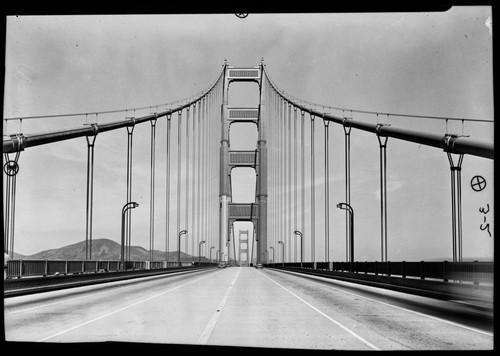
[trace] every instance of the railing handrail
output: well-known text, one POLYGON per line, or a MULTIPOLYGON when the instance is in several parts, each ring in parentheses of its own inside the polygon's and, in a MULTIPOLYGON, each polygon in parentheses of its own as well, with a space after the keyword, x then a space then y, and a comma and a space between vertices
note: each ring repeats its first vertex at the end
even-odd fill
MULTIPOLYGON (((42 276, 60 274, 91 273, 95 273, 104 270, 111 272, 121 271, 122 264, 121 260, 86 260, 82 259, 78 260, 52 259, 13 259, 7 261, 5 278, 29 276, 42 276)), ((133 260, 125 262, 126 269, 141 269, 139 270, 166 268, 178 265, 178 261, 156 261, 133 260)), ((207 262, 195 262, 194 266, 201 265, 214 265, 217 263, 207 262)), ((185 262, 180 262, 184 264, 191 265, 191 261, 185 262)))
POLYGON ((390 277, 395 276, 403 278, 411 277, 423 279, 437 279, 446 282, 450 281, 473 282, 476 284, 483 283, 493 283, 494 279, 494 261, 458 261, 456 262, 448 261, 356 261, 354 262, 298 262, 274 263, 268 264, 268 266, 281 267, 292 267, 300 268, 302 263, 303 269, 328 270, 334 272, 345 272, 359 274, 372 274, 386 276, 390 277))

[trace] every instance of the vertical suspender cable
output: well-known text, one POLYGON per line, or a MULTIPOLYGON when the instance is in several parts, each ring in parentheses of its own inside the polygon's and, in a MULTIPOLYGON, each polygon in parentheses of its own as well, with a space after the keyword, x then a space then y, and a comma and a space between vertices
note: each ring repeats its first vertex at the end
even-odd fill
POLYGON ((10 221, 11 189, 11 176, 9 175, 8 166, 9 159, 8 154, 4 154, 5 159, 6 163, 4 165, 4 171, 7 175, 5 191, 6 190, 5 196, 6 194, 4 213, 4 252, 8 252, 10 244, 10 221))
POLYGON ((380 150, 380 183, 381 205, 381 261, 386 263, 388 254, 387 253, 387 187, 386 164, 386 149, 388 137, 381 138, 379 134, 380 127, 383 125, 379 124, 377 127, 377 137, 379 142, 380 150))
POLYGON ((315 149, 314 144, 315 140, 314 127, 314 122, 315 118, 314 115, 310 114, 311 122, 311 153, 311 257, 312 261, 316 266, 315 251, 315 149))
POLYGON ((171 154, 170 150, 171 148, 170 144, 171 140, 171 116, 170 113, 167 117, 167 128, 166 135, 167 133, 166 152, 166 161, 167 159, 166 166, 166 226, 165 239, 166 258, 165 256, 166 262, 166 267, 168 267, 169 253, 169 243, 170 221, 170 182, 171 164, 170 166, 171 160, 171 154))
POLYGON ((281 241, 281 193, 280 189, 281 185, 281 167, 280 163, 281 151, 281 104, 279 96, 274 92, 275 102, 275 147, 274 151, 275 157, 276 172, 275 185, 276 215, 276 233, 275 242, 278 247, 278 241, 281 241))
POLYGON ((287 102, 283 99, 283 118, 282 141, 282 197, 282 222, 283 226, 282 235, 282 240, 284 244, 285 248, 284 253, 285 258, 285 262, 290 262, 288 252, 287 233, 288 229, 287 226, 288 208, 287 210, 288 205, 287 196, 288 198, 287 189, 287 136, 287 102))
POLYGON ((292 131, 292 126, 291 105, 292 104, 288 103, 288 150, 287 148, 288 155, 288 165, 287 169, 288 175, 287 179, 288 181, 288 212, 287 233, 286 237, 287 241, 290 241, 288 250, 288 254, 291 261, 292 257, 292 224, 292 181, 291 183, 292 175, 292 168, 291 170, 292 163, 292 159, 291 161, 292 155, 292 131))
POLYGON ((154 258, 154 212, 155 184, 155 139, 156 133, 157 113, 155 113, 155 118, 150 121, 151 123, 151 165, 150 188, 150 262, 153 262, 154 258))
MULTIPOLYGON (((216 164, 212 165, 212 172, 214 178, 212 180, 212 206, 211 210, 212 216, 212 236, 216 236, 219 232, 219 228, 220 220, 218 214, 219 206, 218 187, 219 189, 218 179, 218 175, 220 171, 220 165, 221 163, 219 159, 215 159, 216 164)), ((222 114, 220 109, 222 106, 222 90, 216 90, 216 101, 214 104, 214 120, 215 124, 213 126, 212 133, 212 157, 218 157, 222 122, 221 117, 222 114)))
POLYGON ((192 131, 193 135, 193 151, 192 156, 193 154, 192 165, 193 170, 192 177, 193 175, 192 182, 192 199, 191 204, 192 212, 191 217, 192 215, 192 224, 193 236, 191 240, 192 242, 192 248, 193 256, 198 250, 198 253, 201 253, 199 247, 197 250, 194 246, 199 246, 200 236, 199 238, 199 233, 196 229, 196 219, 195 212, 196 202, 197 198, 195 189, 196 187, 196 181, 197 177, 196 170, 196 147, 197 149, 196 142, 197 142, 196 137, 196 127, 195 125, 196 121, 197 107, 195 102, 193 105, 192 131))
POLYGON ((208 220, 208 195, 209 181, 207 171, 209 155, 208 150, 208 134, 210 114, 210 110, 211 108, 210 104, 211 96, 211 92, 207 96, 206 109, 205 107, 206 112, 204 120, 203 139, 204 154, 203 167, 204 186, 203 205, 203 227, 204 234, 207 234, 209 229, 208 220))
MULTIPOLYGON (((212 236, 214 233, 214 209, 213 205, 214 201, 213 196, 215 179, 212 179, 214 172, 215 167, 212 163, 207 166, 207 180, 208 184, 207 195, 207 221, 208 227, 207 229, 208 235, 212 236)), ((218 92, 211 92, 210 99, 211 102, 209 118, 210 122, 208 126, 207 135, 207 147, 208 159, 216 156, 214 153, 214 134, 217 127, 217 121, 221 122, 220 121, 220 117, 218 121, 215 116, 215 110, 217 107, 216 102, 216 98, 218 92)), ((230 251, 230 246, 228 246, 228 256, 230 251)), ((232 231, 228 230, 230 236, 231 232, 232 231)))
MULTIPOLYGON (((213 183, 211 179, 212 174, 211 165, 212 154, 211 147, 211 130, 216 128, 212 127, 216 124, 214 118, 214 111, 215 107, 214 98, 215 92, 210 92, 207 98, 207 115, 206 120, 204 148, 206 157, 205 160, 205 169, 204 174, 206 183, 205 196, 205 229, 207 236, 212 234, 213 225, 211 221, 212 217, 212 196, 211 192, 213 183)), ((223 246, 219 246, 221 257, 223 256, 224 250, 223 246)), ((227 241, 227 236, 224 236, 223 241, 227 241)))
MULTIPOLYGON (((135 120, 136 119, 132 118, 133 123, 131 126, 127 126, 128 141, 127 154, 127 203, 131 203, 132 187, 132 155, 133 141, 132 141, 135 124, 135 120)), ((131 211, 129 208, 126 213, 126 237, 127 243, 126 241, 127 248, 126 253, 127 251, 127 260, 130 260, 131 233, 131 211)))
POLYGON ((463 158, 463 154, 459 155, 458 163, 455 166, 451 154, 447 152, 448 159, 450 164, 451 180, 451 191, 452 213, 452 240, 453 262, 462 261, 462 237, 461 204, 461 167, 463 158))
MULTIPOLYGON (((304 153, 305 155, 304 144, 304 122, 305 120, 304 115, 304 111, 301 111, 301 229, 304 236, 306 236, 305 227, 305 158, 304 153)), ((301 237, 301 251, 304 251, 304 237, 301 237)), ((303 256, 300 257, 303 259, 303 256)))
POLYGON ((207 118, 206 109, 207 96, 204 96, 202 104, 202 112, 199 129, 199 150, 200 154, 199 167, 199 178, 198 187, 199 185, 200 198, 198 203, 199 227, 200 239, 206 238, 206 229, 204 225, 205 221, 204 218, 205 206, 205 202, 204 195, 205 197, 206 184, 204 176, 204 163, 206 160, 205 154, 206 155, 204 143, 205 134, 206 128, 205 123, 207 118))
POLYGON ((208 95, 203 98, 203 116, 201 121, 200 132, 201 137, 200 140, 201 155, 202 157, 200 165, 201 172, 200 175, 201 194, 200 201, 200 231, 202 231, 202 237, 206 237, 207 229, 206 230, 205 220, 206 202, 205 198, 206 192, 206 184, 207 184, 205 176, 205 165, 207 160, 205 143, 206 131, 207 130, 206 125, 207 117, 208 95))
MULTIPOLYGON (((344 122, 343 128, 345 135, 345 196, 346 204, 350 206, 350 135, 351 127, 346 126, 344 122)), ((349 246, 349 236, 347 227, 350 223, 350 214, 348 210, 346 210, 346 261, 350 260, 349 259, 349 250, 353 248, 352 246, 349 246)))
POLYGON ((459 162, 457 166, 457 218, 458 246, 458 262, 462 262, 462 226, 461 195, 461 168, 463 157, 462 153, 459 157, 459 162))
MULTIPOLYGON (((294 158, 294 230, 292 231, 297 231, 297 161, 298 163, 297 156, 297 109, 298 108, 294 107, 294 154, 293 152, 294 158)), ((295 235, 290 235, 293 236, 294 246, 294 261, 296 262, 298 261, 297 256, 297 250, 298 252, 297 243, 297 239, 295 235)))
POLYGON ((213 214, 212 207, 212 194, 213 184, 212 175, 213 171, 212 170, 213 166, 210 162, 212 155, 212 137, 211 133, 213 129, 214 131, 215 121, 214 112, 216 107, 214 100, 215 96, 215 92, 211 91, 209 97, 209 102, 207 121, 207 134, 205 143, 206 145, 207 158, 206 173, 207 188, 206 195, 206 216, 207 234, 212 234, 212 230, 213 226, 212 221, 213 214))
MULTIPOLYGON (((278 182, 278 136, 278 118, 279 118, 277 102, 277 98, 274 92, 270 90, 272 97, 273 113, 272 111, 273 133, 273 147, 272 151, 273 163, 272 165, 273 169, 273 201, 274 219, 273 248, 276 249, 278 237, 279 237, 278 228, 278 196, 277 192, 278 182)), ((273 258, 273 264, 275 261, 273 258)))
POLYGON ((283 217, 282 210, 282 135, 283 131, 282 122, 282 99, 277 95, 278 114, 277 119, 278 119, 277 126, 278 126, 277 133, 278 137, 277 156, 277 162, 278 182, 277 186, 278 208, 277 212, 278 220, 278 241, 281 241, 283 236, 282 229, 282 221, 283 217))
POLYGON ((4 165, 4 172, 7 176, 6 188, 5 219, 4 252, 8 253, 9 257, 13 260, 14 256, 14 238, 15 216, 16 187, 16 177, 19 170, 18 160, 20 155, 20 151, 17 151, 14 160, 10 160, 8 155, 6 152, 4 155, 6 162, 4 165))
MULTIPOLYGON (((12 181, 11 186, 11 208, 10 215, 11 213, 10 228, 10 257, 14 259, 14 238, 15 218, 15 214, 16 192, 16 186, 17 176, 15 173, 11 178, 12 181)), ((17 154, 16 155, 16 162, 19 153, 17 154)))
MULTIPOLYGON (((199 102, 197 125, 198 126, 197 133, 198 150, 197 153, 197 175, 196 173, 197 181, 197 194, 196 207, 197 211, 196 215, 197 219, 196 220, 197 230, 199 237, 196 242, 203 238, 201 227, 201 193, 201 183, 202 179, 201 174, 201 134, 202 130, 201 123, 201 117, 203 105, 202 100, 204 104, 204 97, 199 102)), ((211 243, 207 241, 207 244, 211 245, 211 243)))
POLYGON ((328 137, 329 131, 329 120, 323 120, 325 129, 325 139, 324 143, 325 149, 325 262, 330 262, 329 257, 329 251, 330 253, 329 244, 329 149, 328 151, 329 143, 329 135, 328 137))
POLYGON ((268 162, 269 166, 268 173, 268 194, 269 192, 268 201, 269 213, 272 214, 272 218, 268 220, 268 226, 269 236, 266 247, 274 246, 273 240, 275 235, 272 230, 274 230, 274 220, 275 216, 274 203, 274 151, 273 147, 274 141, 273 133, 274 134, 273 120, 271 119, 273 107, 272 106, 272 99, 269 95, 269 92, 266 91, 266 102, 268 105, 266 112, 265 117, 268 123, 269 133, 267 140, 269 152, 268 153, 268 162), (271 223, 273 228, 270 230, 271 223))
MULTIPOLYGON (((286 244, 286 179, 286 151, 285 147, 286 143, 286 103, 284 99, 281 99, 281 164, 281 210, 280 214, 281 218, 281 239, 284 244, 286 244)), ((289 262, 287 258, 286 250, 283 250, 283 261, 289 262)))
MULTIPOLYGON (((92 229, 93 207, 93 182, 94 160, 94 146, 96 138, 96 134, 92 136, 86 136, 88 150, 87 163, 87 192, 86 215, 86 260, 92 259, 92 229)), ((94 126, 95 128, 98 126, 94 126)))
MULTIPOLYGON (((182 109, 178 113, 178 125, 177 129, 178 133, 178 142, 177 175, 177 222, 176 237, 180 233, 181 229, 180 228, 180 212, 181 190, 181 161, 182 141, 181 137, 182 127, 182 109)), ((180 257, 180 248, 181 248, 179 239, 177 239, 178 248, 179 254, 180 257)), ((181 265, 181 261, 179 260, 179 266, 181 265)))
MULTIPOLYGON (((286 111, 286 101, 282 100, 283 119, 282 120, 282 171, 282 213, 281 211, 282 218, 282 240, 286 247, 287 241, 286 237, 287 231, 287 195, 286 186, 287 182, 286 165, 286 147, 287 137, 286 133, 287 129, 286 111)), ((284 261, 289 263, 289 260, 286 248, 285 247, 284 254, 284 261)))
POLYGON ((188 245, 189 240, 193 240, 194 236, 192 231, 190 231, 189 220, 189 178, 190 180, 189 173, 189 160, 190 162, 189 155, 189 130, 190 112, 190 108, 188 105, 187 109, 186 120, 186 170, 185 181, 186 189, 185 220, 185 228, 188 232, 190 238, 185 237, 185 252, 189 254, 188 245))

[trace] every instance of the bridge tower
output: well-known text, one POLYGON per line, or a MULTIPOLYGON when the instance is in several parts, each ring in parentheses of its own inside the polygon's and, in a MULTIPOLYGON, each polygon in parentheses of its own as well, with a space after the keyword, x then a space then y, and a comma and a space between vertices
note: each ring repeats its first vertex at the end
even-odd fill
POLYGON ((251 256, 250 257, 248 252, 249 240, 249 231, 248 229, 246 230, 240 230, 239 233, 239 244, 238 261, 240 266, 244 265, 248 266, 249 265, 251 256), (245 259, 242 264, 242 254, 246 254, 246 259, 245 259))
POLYGON ((266 130, 262 115, 265 103, 262 88, 263 63, 256 67, 235 67, 224 65, 224 81, 221 114, 222 125, 220 153, 220 237, 219 244, 222 257, 226 253, 230 257, 231 246, 230 241, 232 226, 235 221, 251 221, 256 227, 256 238, 257 246, 256 250, 257 264, 263 263, 268 258, 265 254, 267 241, 267 161, 266 130), (231 186, 230 182, 231 170, 236 167, 250 167, 256 170, 256 194, 255 203, 231 203, 231 186), (229 126, 239 122, 252 122, 256 124, 258 132, 257 149, 246 151, 230 149, 229 134, 229 126), (232 82, 257 82, 259 92, 259 107, 228 107, 229 88, 232 82))

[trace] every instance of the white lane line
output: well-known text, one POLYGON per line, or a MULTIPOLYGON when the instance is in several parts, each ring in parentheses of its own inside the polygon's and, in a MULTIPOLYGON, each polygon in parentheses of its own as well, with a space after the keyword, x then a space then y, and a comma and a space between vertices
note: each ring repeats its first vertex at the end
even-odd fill
POLYGON ((135 306, 143 303, 173 291, 181 288, 190 284, 192 284, 209 277, 214 275, 210 274, 205 276, 183 284, 173 288, 167 290, 155 295, 142 300, 136 302, 121 308, 92 319, 85 322, 63 330, 57 333, 44 338, 37 341, 38 342, 42 342, 55 337, 76 329, 81 327, 112 315, 135 306))
MULTIPOLYGON (((8 315, 30 311, 37 309, 48 307, 68 302, 70 302, 84 298, 88 298, 90 294, 86 294, 86 295, 69 299, 62 300, 57 302, 49 303, 32 307, 18 310, 11 311, 4 314, 4 315, 8 315)), ((91 293, 90 296, 93 296, 114 291, 116 291, 116 289, 108 290, 99 292, 91 293)))
POLYGON ((362 342, 369 347, 374 350, 380 350, 380 349, 362 337, 340 323, 323 312, 306 301, 285 287, 259 271, 260 274, 286 291, 295 297, 315 311, 323 316, 327 319, 341 328, 362 342))
POLYGON ((221 301, 218 306, 216 312, 212 316, 210 320, 202 333, 198 339, 197 344, 206 344, 211 336, 212 333, 221 314, 225 304, 234 285, 241 271, 240 267, 235 277, 231 283, 221 301))
MULTIPOLYGON (((49 303, 28 308, 17 310, 11 311, 4 313, 5 316, 18 313, 21 313, 38 309, 52 306, 64 303, 70 302, 84 298, 88 298, 90 296, 95 296, 103 293, 107 293, 115 291, 117 287, 126 287, 128 284, 128 282, 137 282, 137 280, 127 280, 123 281, 110 282, 114 284, 107 286, 113 289, 108 289, 103 291, 97 292, 91 293, 93 292, 86 292, 86 294, 82 296, 69 299, 66 299, 56 302, 49 303)), ((160 278, 165 276, 153 276, 147 277, 142 281, 148 281, 160 278)), ((178 274, 168 274, 167 276, 178 276, 178 274)), ((7 306, 3 308, 12 307, 12 306, 7 306)))
MULTIPOLYGON (((332 286, 328 285, 329 288, 333 289, 358 297, 374 302, 378 303, 400 310, 411 313, 428 318, 458 327, 463 328, 467 330, 482 334, 493 337, 493 333, 486 332, 478 329, 472 328, 462 324, 457 323, 430 315, 419 312, 394 305, 374 299, 355 293, 346 291, 332 286)), ((326 284, 311 280, 313 282, 324 286, 326 284)), ((327 280, 328 283, 332 281, 327 280)))

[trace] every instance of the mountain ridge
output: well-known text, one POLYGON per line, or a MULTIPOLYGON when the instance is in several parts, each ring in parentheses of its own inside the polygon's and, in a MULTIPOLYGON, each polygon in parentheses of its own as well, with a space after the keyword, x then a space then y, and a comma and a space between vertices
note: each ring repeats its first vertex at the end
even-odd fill
MULTIPOLYGON (((25 255, 14 253, 14 259, 20 259, 33 260, 38 259, 59 260, 84 260, 86 253, 86 240, 76 243, 57 248, 45 250, 31 255, 25 255)), ((91 260, 121 260, 121 245, 114 241, 106 238, 92 239, 91 260)), ((150 259, 150 251, 140 246, 130 246, 130 261, 145 261, 150 259)), ((166 251, 153 250, 153 261, 166 261, 167 255, 166 251)), ((198 256, 192 256, 181 251, 181 262, 198 261, 198 256)), ((168 251, 168 261, 178 261, 178 251, 168 251)), ((208 262, 208 258, 201 256, 201 262, 208 262)))

